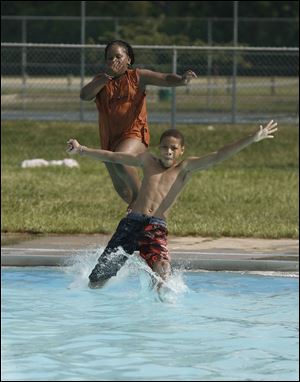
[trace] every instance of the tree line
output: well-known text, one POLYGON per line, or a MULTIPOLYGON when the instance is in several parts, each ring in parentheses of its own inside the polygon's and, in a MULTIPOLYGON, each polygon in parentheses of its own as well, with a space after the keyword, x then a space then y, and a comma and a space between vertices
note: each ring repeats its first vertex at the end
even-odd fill
MULTIPOLYGON (((233 1, 85 1, 85 42, 92 44, 106 44, 109 40, 117 38, 126 40, 132 44, 151 45, 233 45, 233 1)), ((82 1, 1 1, 1 8, 2 17, 1 30, 2 42, 63 43, 81 44, 81 27, 80 18, 82 10, 82 1), (24 23, 19 19, 6 19, 5 16, 35 16, 24 23), (43 16, 52 17, 54 19, 39 18, 43 16)), ((246 46, 298 46, 299 40, 299 23, 298 19, 299 1, 238 1, 238 44, 246 46)))

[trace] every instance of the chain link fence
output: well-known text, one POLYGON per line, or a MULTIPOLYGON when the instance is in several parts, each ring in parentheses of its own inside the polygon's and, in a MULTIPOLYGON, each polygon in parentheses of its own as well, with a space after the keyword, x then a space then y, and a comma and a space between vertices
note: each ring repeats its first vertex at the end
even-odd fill
MULTIPOLYGON (((199 76, 187 86, 174 88, 147 87, 147 102, 149 122, 166 122, 175 127, 176 123, 237 123, 265 121, 271 119, 287 122, 298 122, 299 116, 299 72, 299 48, 265 48, 173 46, 133 46, 136 58, 136 67, 149 69, 162 72, 175 72, 180 74, 191 68, 199 76)), ((79 93, 82 86, 104 69, 104 45, 37 44, 1 43, 1 120, 12 119, 60 120, 75 121, 97 121, 97 113, 95 103, 80 100, 79 93)))

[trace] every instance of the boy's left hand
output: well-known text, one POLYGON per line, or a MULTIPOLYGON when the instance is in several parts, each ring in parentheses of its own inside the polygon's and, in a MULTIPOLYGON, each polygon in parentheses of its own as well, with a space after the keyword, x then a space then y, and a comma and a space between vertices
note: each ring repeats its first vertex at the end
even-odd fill
POLYGON ((79 152, 80 150, 81 145, 79 143, 76 139, 69 139, 67 142, 67 146, 68 144, 66 151, 67 152, 70 154, 75 154, 79 152))
POLYGON ((189 70, 185 72, 182 76, 182 83, 184 84, 188 84, 192 78, 197 78, 197 75, 191 70, 189 70))

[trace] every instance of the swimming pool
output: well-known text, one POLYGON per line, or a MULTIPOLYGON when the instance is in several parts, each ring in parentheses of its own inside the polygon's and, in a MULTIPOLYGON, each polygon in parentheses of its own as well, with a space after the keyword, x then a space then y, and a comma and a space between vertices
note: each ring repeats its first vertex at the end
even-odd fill
POLYGON ((157 293, 150 289, 149 277, 137 261, 131 261, 102 289, 88 289, 87 277, 95 261, 83 257, 75 263, 67 267, 2 267, 2 380, 43 381, 51 380, 64 381, 117 381, 176 380, 180 381, 263 380, 298 380, 298 308, 298 278, 226 272, 176 272, 170 283, 171 291, 166 294, 163 302, 157 298, 157 293))

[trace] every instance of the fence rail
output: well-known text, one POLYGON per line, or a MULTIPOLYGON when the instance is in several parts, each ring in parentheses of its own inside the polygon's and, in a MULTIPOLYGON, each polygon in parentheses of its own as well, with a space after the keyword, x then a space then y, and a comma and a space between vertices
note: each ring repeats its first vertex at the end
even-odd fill
MULTIPOLYGON (((150 122, 166 122, 175 127, 176 123, 217 123, 222 122, 239 123, 264 120, 271 118, 288 122, 298 122, 299 118, 299 72, 299 48, 272 48, 205 46, 150 46, 134 45, 137 67, 151 69, 157 71, 182 73, 188 69, 193 69, 199 77, 187 86, 170 89, 151 86, 147 87, 147 103, 150 122)), ((97 114, 94 102, 84 102, 79 99, 80 88, 96 74, 104 68, 104 45, 43 44, 1 43, 1 110, 2 119, 33 119, 97 121, 97 114)))

